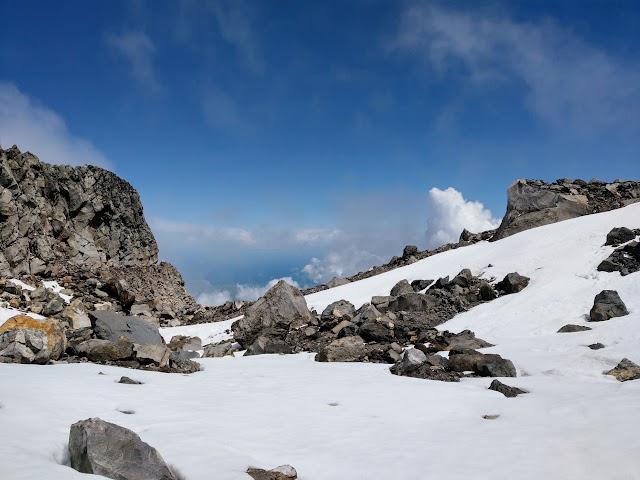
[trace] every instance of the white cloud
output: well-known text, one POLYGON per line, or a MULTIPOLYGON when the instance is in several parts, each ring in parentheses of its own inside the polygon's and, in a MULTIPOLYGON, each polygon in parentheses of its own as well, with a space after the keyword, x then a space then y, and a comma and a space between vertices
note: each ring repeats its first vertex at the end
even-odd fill
POLYGON ((213 290, 213 291, 201 293, 196 299, 197 303, 207 306, 215 306, 222 305, 228 301, 232 301, 232 294, 227 290, 213 290))
POLYGON ((120 34, 108 33, 105 38, 108 45, 113 49, 127 61, 131 70, 131 74, 136 81, 142 86, 155 93, 160 92, 164 89, 157 77, 153 62, 153 58, 155 54, 155 47, 150 37, 145 33, 141 31, 127 31, 120 34))
POLYGON ((154 217, 149 220, 150 225, 153 231, 157 234, 161 234, 177 235, 180 242, 193 245, 198 244, 205 246, 210 245, 212 241, 230 241, 239 242, 245 245, 251 245, 256 243, 254 236, 247 230, 239 228, 201 225, 187 222, 176 221, 154 217))
POLYGON ((445 191, 433 187, 429 192, 429 200, 431 213, 427 221, 427 244, 430 249, 448 243, 457 242, 461 233, 465 228, 475 233, 496 228, 500 223, 482 203, 474 201, 466 201, 460 192, 450 186, 445 191))
POLYGON ((367 270, 373 266, 385 263, 389 260, 389 257, 384 257, 353 246, 348 247, 343 250, 334 250, 330 251, 321 259, 314 257, 308 264, 303 267, 302 271, 313 283, 325 283, 335 277, 342 278, 358 272, 367 270))
POLYGON ((247 3, 238 0, 228 1, 218 1, 210 2, 209 5, 216 19, 221 37, 227 42, 235 47, 240 53, 249 69, 256 73, 262 73, 265 67, 258 41, 257 41, 252 23, 254 22, 252 12, 247 3))
POLYGON ((549 20, 534 22, 517 21, 502 14, 487 14, 485 8, 480 12, 464 12, 432 5, 422 4, 408 8, 403 14, 398 33, 391 47, 393 51, 408 52, 419 55, 440 74, 451 74, 454 79, 465 78, 479 88, 511 86, 523 87, 525 92, 524 104, 542 120, 560 131, 569 131, 581 134, 590 134, 632 129, 637 129, 637 113, 640 109, 640 64, 636 58, 618 58, 603 49, 588 43, 571 31, 549 20))
POLYGON ((221 290, 217 289, 206 291, 197 296, 197 302, 203 305, 212 306, 216 306, 221 305, 228 301, 237 300, 254 301, 263 296, 268 290, 274 286, 281 280, 297 288, 301 287, 291 276, 271 280, 264 285, 236 284, 234 294, 228 289, 221 290))
POLYGON ((45 162, 59 164, 79 165, 88 164, 109 168, 113 167, 110 161, 91 143, 70 133, 62 117, 36 100, 28 96, 11 83, 0 83, 0 144, 5 149, 15 144, 23 151, 29 151, 45 162))
POLYGON ((242 300, 254 301, 264 295, 268 290, 274 286, 281 280, 283 280, 289 284, 297 288, 300 287, 298 283, 290 277, 281 277, 283 278, 272 279, 265 285, 261 286, 257 286, 238 284, 237 287, 237 291, 235 298, 242 300))

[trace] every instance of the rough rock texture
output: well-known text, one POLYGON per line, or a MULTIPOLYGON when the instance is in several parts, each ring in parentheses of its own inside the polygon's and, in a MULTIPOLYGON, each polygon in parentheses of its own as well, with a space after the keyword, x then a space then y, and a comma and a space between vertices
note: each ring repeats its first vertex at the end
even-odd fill
POLYGON ((0 149, 0 273, 5 276, 18 276, 26 274, 42 274, 54 272, 58 267, 65 268, 66 264, 82 265, 103 263, 124 266, 149 265, 157 263, 157 244, 145 220, 139 196, 132 186, 109 171, 93 166, 72 167, 63 165, 50 165, 39 161, 37 157, 27 152, 21 153, 16 146, 6 150, 0 149))
POLYGON ((285 333, 291 328, 296 328, 317 321, 308 309, 304 297, 298 289, 281 280, 262 297, 247 309, 245 316, 231 325, 235 340, 245 347, 250 346, 264 329, 282 329, 285 333))
POLYGON ((618 271, 623 276, 640 271, 640 243, 636 241, 632 241, 617 249, 607 258, 601 262, 597 268, 598 271, 613 272, 618 271))
POLYGON ((632 240, 636 237, 637 233, 630 229, 625 227, 616 227, 611 230, 607 235, 605 245, 618 246, 622 244, 632 240))
POLYGON ((488 389, 501 393, 506 397, 512 398, 517 396, 521 394, 529 393, 527 391, 516 387, 509 386, 503 383, 496 379, 492 381, 492 382, 488 389))
POLYGON ((137 317, 130 316, 126 317, 112 311, 105 310, 103 311, 93 311, 89 313, 95 336, 99 339, 108 340, 112 342, 116 341, 121 337, 125 337, 129 342, 140 344, 164 345, 164 341, 157 328, 137 317))
POLYGON ((106 422, 98 418, 92 418, 75 423, 71 426, 68 446, 71 467, 79 472, 99 475, 116 480, 177 480, 157 450, 141 440, 139 436, 132 431, 112 423, 106 422))
POLYGON ((586 182, 577 180, 561 179, 551 184, 538 180, 519 179, 510 186, 508 190, 507 209, 506 213, 492 240, 498 240, 528 229, 589 214, 608 211, 640 201, 640 182, 626 181, 608 183, 597 181, 586 182))
POLYGON ((616 291, 612 290, 604 290, 596 295, 594 301, 594 305, 590 312, 590 321, 604 321, 616 317, 628 315, 628 310, 616 291))
POLYGON ((640 379, 640 366, 624 357, 616 367, 604 373, 606 374, 614 376, 618 381, 622 382, 632 380, 640 379))
POLYGON ((298 478, 296 469, 290 465, 283 465, 270 470, 266 470, 252 467, 247 469, 246 473, 250 475, 255 480, 295 480, 298 478))
POLYGON ((503 280, 496 285, 496 290, 502 291, 506 294, 511 294, 519 292, 528 286, 530 280, 528 277, 520 275, 516 272, 507 274, 503 280))
POLYGON ((63 328, 54 319, 46 319, 38 320, 25 315, 17 315, 6 321, 0 328, 0 362, 30 363, 43 364, 51 360, 58 360, 66 349, 66 338, 63 328))

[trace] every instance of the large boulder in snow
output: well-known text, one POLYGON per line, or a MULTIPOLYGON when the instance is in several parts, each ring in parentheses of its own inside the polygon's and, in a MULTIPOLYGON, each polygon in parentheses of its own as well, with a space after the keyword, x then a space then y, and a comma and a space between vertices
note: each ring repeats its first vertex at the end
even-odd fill
POLYGON ((612 290, 604 290, 595 296, 593 307, 590 312, 590 321, 604 321, 616 317, 628 315, 628 311, 624 303, 616 291, 612 290))
POLYGON ((233 323, 231 328, 236 341, 246 348, 251 345, 262 332, 266 329, 287 331, 291 328, 297 328, 307 324, 315 322, 315 318, 308 308, 303 295, 298 289, 281 280, 262 297, 247 309, 243 318, 233 323))
POLYGON ((487 389, 498 392, 502 394, 506 397, 511 398, 517 397, 519 395, 528 393, 527 391, 516 387, 509 386, 503 383, 496 379, 495 378, 487 389))
POLYGON ((439 355, 428 355, 416 348, 412 348, 404 351, 401 358, 390 368, 390 372, 395 375, 434 380, 457 382, 462 375, 459 373, 450 371, 448 367, 448 359, 439 355))
POLYGON ((129 359, 133 356, 133 344, 124 337, 120 337, 116 342, 100 339, 89 339, 74 346, 75 352, 80 356, 86 357, 90 361, 98 363, 112 362, 129 359))
POLYGON ((514 272, 506 275, 504 279, 496 285, 496 289, 505 293, 506 294, 510 294, 517 293, 521 291, 528 286, 530 279, 517 273, 518 272, 514 272))
POLYGON ((157 328, 139 317, 133 316, 124 316, 110 310, 97 310, 89 312, 89 316, 91 320, 95 336, 100 339, 116 342, 120 337, 124 337, 132 343, 140 344, 163 345, 165 343, 157 328))
POLYGON ((528 229, 593 213, 605 212, 631 204, 640 200, 640 183, 632 181, 616 181, 612 183, 598 182, 571 181, 571 179, 560 179, 551 184, 536 180, 519 179, 508 188, 507 211, 498 229, 492 239, 494 241, 528 229))
POLYGON ((470 371, 477 375, 485 377, 517 377, 516 370, 512 362, 507 359, 503 359, 499 354, 485 354, 469 349, 452 350, 449 356, 449 368, 453 371, 462 373, 470 371))
POLYGON ((636 237, 636 233, 632 230, 628 228, 624 227, 616 227, 611 230, 607 235, 605 245, 618 246, 624 243, 628 242, 632 240, 636 237))
POLYGON ((290 354, 294 352, 292 347, 279 337, 281 336, 260 335, 247 349, 244 356, 260 355, 267 354, 290 354))
POLYGON ((6 321, 0 328, 0 362, 44 364, 51 360, 58 360, 66 349, 66 337, 63 329, 58 322, 52 319, 37 319, 24 315, 17 315, 6 321))
POLYGON ((98 418, 90 418, 71 425, 68 448, 71 467, 79 472, 84 473, 99 475, 116 480, 178 480, 156 449, 147 444, 134 432, 118 425, 104 421, 98 418))

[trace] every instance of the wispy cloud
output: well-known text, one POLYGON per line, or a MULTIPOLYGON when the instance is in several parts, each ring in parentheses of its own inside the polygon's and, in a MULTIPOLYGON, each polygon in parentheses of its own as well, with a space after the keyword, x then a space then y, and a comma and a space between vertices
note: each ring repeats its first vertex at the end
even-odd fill
POLYGON ((208 4, 216 19, 219 31, 222 38, 227 42, 235 47, 243 59, 248 68, 255 73, 263 73, 265 69, 265 65, 260 46, 255 33, 253 13, 248 4, 243 1, 234 0, 232 1, 213 1, 208 4))
POLYGON ((291 277, 274 278, 264 285, 236 284, 234 288, 226 289, 218 289, 208 290, 197 296, 197 302, 203 305, 214 306, 221 305, 228 301, 236 299, 239 300, 254 301, 264 295, 268 290, 274 286, 281 280, 282 280, 299 289, 300 285, 291 277))
POLYGON ((58 114, 18 89, 13 83, 0 83, 0 145, 7 148, 15 144, 23 151, 30 151, 44 161, 50 163, 76 165, 90 164, 112 169, 114 165, 91 142, 73 135, 69 130, 63 118, 58 114))
POLYGON ((545 123, 560 131, 586 135, 624 130, 638 132, 637 113, 640 109, 640 63, 637 58, 622 58, 584 40, 573 32, 548 19, 534 22, 522 22, 500 13, 487 13, 486 8, 471 12, 430 4, 420 4, 408 8, 402 15, 397 34, 391 44, 392 51, 409 53, 423 59, 437 73, 468 82, 478 88, 511 86, 524 89, 524 105, 545 123))
POLYGON ((191 244, 210 244, 212 240, 219 241, 226 241, 239 242, 244 245, 252 245, 257 242, 252 233, 247 230, 239 228, 211 226, 202 225, 186 222, 175 221, 159 218, 150 218, 150 225, 154 232, 161 234, 179 235, 182 241, 191 244))
POLYGON ((159 80, 154 65, 154 58, 156 51, 155 45, 149 36, 144 32, 140 30, 131 30, 120 33, 107 33, 105 37, 107 45, 111 48, 128 63, 132 77, 143 87, 154 93, 161 93, 165 88, 159 80))

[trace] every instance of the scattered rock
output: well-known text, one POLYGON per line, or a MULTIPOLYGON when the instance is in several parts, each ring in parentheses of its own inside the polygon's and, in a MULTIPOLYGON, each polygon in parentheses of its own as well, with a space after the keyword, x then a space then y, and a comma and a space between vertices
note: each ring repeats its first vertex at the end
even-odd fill
POLYGON ((329 288, 333 288, 351 283, 347 279, 334 277, 330 281, 325 284, 329 288))
POLYGON ((496 379, 492 381, 492 382, 488 389, 501 393, 506 397, 512 398, 522 394, 528 393, 527 391, 516 387, 512 387, 502 383, 496 379))
POLYGON ((523 290, 529 283, 530 279, 515 272, 507 274, 504 279, 496 285, 496 289, 502 291, 506 294, 510 294, 517 293, 523 290))
POLYGON ((617 228, 613 228, 607 235, 605 245, 618 246, 629 241, 633 240, 636 236, 635 232, 625 227, 621 227, 617 228))
POLYGON ((167 347, 173 351, 191 351, 202 350, 202 342, 199 337, 191 336, 176 335, 172 337, 167 347))
POLYGON ((589 348, 593 350, 598 350, 606 347, 601 343, 595 343, 593 344, 588 345, 588 349, 589 348))
POLYGON ((98 363, 104 363, 130 359, 133 355, 133 344, 124 337, 121 337, 115 342, 99 339, 90 339, 75 346, 75 350, 78 355, 86 357, 90 361, 98 363))
POLYGON ((267 470, 251 467, 247 469, 246 473, 250 475, 255 480, 294 480, 298 478, 296 469, 290 465, 282 465, 271 470, 267 470))
POLYGON ((203 357, 208 358, 217 358, 232 355, 236 351, 240 351, 240 346, 231 340, 223 341, 215 344, 211 344, 204 347, 203 357))
POLYGON ((126 376, 122 376, 118 382, 118 383, 122 384, 126 384, 137 385, 143 384, 144 383, 136 380, 134 380, 126 376))
POLYGON ((69 440, 69 454, 71 467, 79 472, 98 475, 117 480, 177 480, 156 449, 147 444, 133 431, 97 418, 91 418, 76 423, 71 426, 69 440))
POLYGON ((500 417, 500 415, 494 414, 492 415, 483 415, 483 418, 489 420, 494 420, 500 417))
POLYGON ((419 292, 426 289, 427 288, 433 283, 433 280, 423 279, 419 279, 411 282, 411 286, 415 292, 419 292))
POLYGON ((559 329, 557 333, 569 333, 587 331, 592 329, 591 327, 572 324, 567 324, 559 329))
POLYGON ((142 364, 154 364, 162 368, 167 367, 171 353, 171 350, 164 345, 142 344, 134 344, 133 346, 134 356, 136 360, 142 364))
POLYGON ((632 380, 640 379, 640 366, 626 358, 623 358, 616 367, 604 373, 606 374, 614 376, 618 381, 622 382, 632 380))
POLYGON ((640 242, 632 241, 617 249, 606 259, 601 262, 597 268, 598 271, 613 272, 618 271, 623 276, 640 271, 640 242))
POLYGON ((615 317, 618 317, 628 315, 628 310, 616 291, 612 290, 604 290, 596 295, 594 300, 594 304, 590 312, 590 321, 605 321, 615 317))

